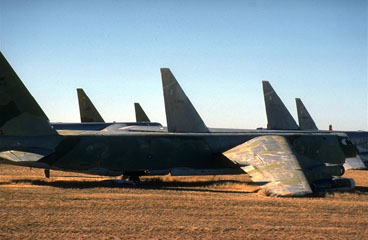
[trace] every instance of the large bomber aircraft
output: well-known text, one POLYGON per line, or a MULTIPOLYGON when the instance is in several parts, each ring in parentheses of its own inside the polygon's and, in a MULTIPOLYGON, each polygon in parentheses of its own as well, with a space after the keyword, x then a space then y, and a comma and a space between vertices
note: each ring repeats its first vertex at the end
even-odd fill
POLYGON ((136 122, 112 122, 106 123, 99 113, 96 108, 83 89, 79 88, 78 87, 77 91, 79 106, 80 113, 81 123, 51 123, 52 127, 56 130, 61 131, 69 131, 86 130, 95 131, 117 129, 121 129, 128 130, 129 128, 133 128, 137 131, 144 130, 148 128, 159 129, 163 129, 162 124, 155 122, 151 122, 143 110, 139 103, 135 103, 136 122))
MULTIPOLYGON (((92 122, 104 123, 105 122, 90 99, 87 95, 82 88, 77 88, 77 92, 79 107, 80 113, 81 123, 92 122)), ((151 122, 142 108, 139 103, 134 103, 136 119, 137 124, 138 123, 142 122, 146 123, 150 123, 151 122)))
MULTIPOLYGON (((348 169, 367 169, 368 163, 368 132, 364 131, 344 131, 348 136, 351 141, 356 145, 358 151, 358 155, 354 158, 350 158, 346 160, 346 162, 344 166, 348 169)), ((318 129, 313 119, 309 113, 307 109, 300 98, 295 98, 296 102, 298 118, 300 129, 305 130, 318 130, 318 129)))
MULTIPOLYGON (((317 126, 300 98, 295 98, 296 102, 299 127, 292 116, 268 81, 263 81, 263 87, 266 111, 268 120, 268 128, 275 130, 291 130, 314 131, 318 131, 317 126)), ((146 124, 141 125, 140 123, 150 123, 149 119, 139 103, 134 103, 136 118, 136 123, 125 123, 127 126, 119 124, 116 128, 111 127, 107 129, 131 131, 141 131, 162 132, 166 131, 173 132, 177 132, 178 125, 181 126, 185 123, 193 123, 193 116, 199 116, 195 110, 189 111, 185 111, 186 105, 192 105, 187 98, 181 109, 181 116, 179 117, 178 112, 179 106, 167 106, 167 115, 170 122, 168 123, 169 129, 158 123, 146 124), (171 120, 175 117, 175 121, 171 120)), ((356 157, 346 159, 344 166, 345 169, 366 169, 368 162, 368 133, 363 131, 344 131, 357 147, 359 153, 356 157)), ((99 113, 83 89, 77 89, 80 110, 81 122, 89 122, 100 123, 104 121, 99 113)), ((205 131, 214 132, 253 132, 249 129, 209 128, 205 131)), ((176 99, 170 99, 171 94, 164 88, 164 96, 167 103, 174 101, 181 101, 176 99)), ((75 125, 59 123, 61 124, 54 124, 55 129, 64 129, 75 125)), ((90 130, 102 130, 95 127, 99 125, 90 125, 90 130)), ((189 128, 186 132, 197 131, 193 128, 189 128)), ((203 122, 199 117, 200 125, 203 122)), ((197 127, 197 124, 192 125, 197 127)))
POLYGON ((332 189, 350 189, 355 186, 353 179, 342 178, 344 158, 355 156, 356 150, 344 134, 330 133, 309 133, 274 131, 257 131, 245 133, 211 133, 204 124, 169 69, 161 69, 164 89, 171 96, 164 100, 166 111, 174 106, 177 115, 167 116, 168 125, 173 120, 176 124, 183 114, 182 110, 192 112, 192 124, 184 122, 171 129, 171 124, 167 128, 176 132, 81 131, 58 132, 51 126, 47 117, 0 52, 0 157, 1 163, 48 169, 114 176, 126 175, 131 176, 173 174, 199 175, 246 171, 254 181, 261 184, 267 194, 279 196, 301 196, 321 190, 332 189), (169 98, 174 101, 166 102, 169 98))
MULTIPOLYGON (((266 113, 268 121, 268 129, 275 130, 294 130, 318 132, 328 132, 326 131, 322 131, 318 129, 314 121, 303 103, 300 98, 296 98, 296 102, 298 117, 299 127, 296 122, 280 98, 271 85, 268 81, 263 81, 264 100, 265 100, 266 113)), ((368 132, 360 131, 336 131, 340 133, 345 133, 349 138, 356 146, 359 154, 356 156, 351 158, 347 158, 343 168, 348 169, 368 169, 363 161, 368 161, 368 132)))

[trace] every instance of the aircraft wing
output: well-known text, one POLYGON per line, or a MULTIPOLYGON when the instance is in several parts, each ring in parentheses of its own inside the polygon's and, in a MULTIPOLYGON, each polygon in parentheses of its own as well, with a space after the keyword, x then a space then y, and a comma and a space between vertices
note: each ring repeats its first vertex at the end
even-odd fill
POLYGON ((17 162, 26 161, 37 161, 44 157, 45 155, 40 154, 36 153, 32 153, 20 151, 9 150, 9 151, 0 152, 0 158, 5 159, 11 161, 17 162))
POLYGON ((345 170, 352 169, 367 169, 367 166, 365 166, 364 162, 358 154, 356 157, 350 158, 346 158, 343 167, 344 165, 345 170))
POLYGON ((285 137, 281 136, 261 136, 246 142, 224 153, 224 155, 232 161, 242 166, 247 165, 247 166, 241 168, 251 176, 253 181, 262 185, 267 194, 278 196, 292 196, 305 195, 313 192, 301 167, 298 159, 291 149, 285 137))

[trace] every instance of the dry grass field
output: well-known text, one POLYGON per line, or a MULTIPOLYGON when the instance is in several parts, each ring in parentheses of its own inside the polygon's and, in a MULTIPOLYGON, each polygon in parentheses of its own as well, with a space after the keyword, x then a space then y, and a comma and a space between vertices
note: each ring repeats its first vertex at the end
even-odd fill
POLYGON ((165 176, 160 178, 146 177, 138 185, 120 184, 111 181, 107 178, 80 174, 51 171, 51 179, 45 179, 42 170, 11 166, 0 165, 0 239, 287 239, 368 239, 368 171, 349 171, 344 175, 355 178, 357 186, 354 191, 342 193, 329 193, 325 195, 306 198, 283 198, 267 197, 252 183, 247 175, 232 176, 180 177, 165 176))

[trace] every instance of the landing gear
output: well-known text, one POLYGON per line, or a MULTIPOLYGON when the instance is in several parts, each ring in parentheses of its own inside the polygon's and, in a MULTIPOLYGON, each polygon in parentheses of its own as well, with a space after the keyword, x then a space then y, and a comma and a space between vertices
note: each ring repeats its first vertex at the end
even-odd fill
POLYGON ((123 180, 134 182, 140 182, 140 180, 139 175, 123 175, 122 177, 122 181, 123 180))
POLYGON ((133 182, 135 183, 140 182, 140 178, 138 177, 142 176, 147 175, 149 172, 148 168, 147 170, 139 171, 125 171, 122 176, 122 180, 133 182))
POLYGON ((46 178, 50 178, 50 170, 49 169, 45 169, 44 172, 46 178))
POLYGON ((138 175, 134 175, 132 176, 131 176, 128 178, 130 182, 131 181, 136 182, 140 182, 140 179, 138 175))

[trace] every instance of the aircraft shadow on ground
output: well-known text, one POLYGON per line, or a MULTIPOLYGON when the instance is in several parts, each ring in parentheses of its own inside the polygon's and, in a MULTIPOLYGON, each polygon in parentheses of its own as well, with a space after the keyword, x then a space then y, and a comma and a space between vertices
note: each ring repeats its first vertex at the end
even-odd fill
POLYGON ((356 186, 353 191, 359 194, 368 194, 368 187, 360 186, 356 186))
POLYGON ((9 181, 6 182, 0 182, 0 185, 7 185, 13 183, 9 181))
MULTIPOLYGON (((258 191, 258 189, 251 191, 239 191, 231 190, 231 184, 242 184, 250 186, 257 186, 257 184, 252 182, 247 182, 235 180, 221 180, 199 181, 188 182, 186 181, 163 181, 160 179, 155 179, 145 180, 141 182, 120 181, 114 180, 90 181, 82 181, 74 180, 70 181, 66 180, 57 180, 55 181, 35 179, 17 179, 3 184, 18 183, 26 183, 41 186, 48 186, 67 189, 109 188, 120 188, 141 189, 160 190, 183 191, 211 192, 226 193, 253 193, 258 191), (211 187, 218 186, 230 184, 229 189, 211 189, 211 187)), ((361 186, 357 186, 349 192, 361 195, 368 195, 368 187, 361 186)), ((305 197, 316 198, 325 197, 327 192, 320 192, 305 197)))
POLYGON ((144 189, 163 190, 186 191, 211 192, 232 193, 251 193, 256 191, 235 191, 231 189, 231 186, 229 186, 230 189, 209 189, 205 187, 211 187, 224 185, 231 184, 243 184, 251 186, 255 186, 256 184, 252 182, 246 182, 234 180, 218 180, 190 182, 182 181, 163 181, 159 179, 145 180, 141 182, 133 182, 125 181, 127 182, 113 180, 91 181, 72 181, 56 180, 56 181, 24 179, 18 179, 11 182, 14 183, 26 183, 34 185, 43 186, 48 186, 67 189, 71 189, 72 188, 77 189, 100 188, 123 188, 144 189))

